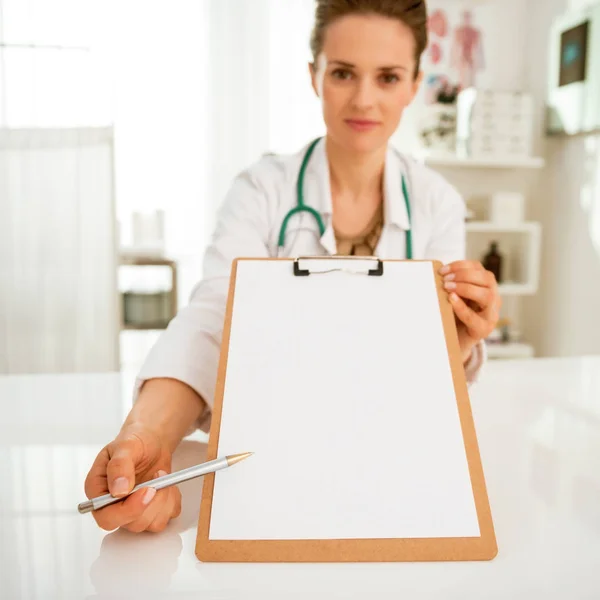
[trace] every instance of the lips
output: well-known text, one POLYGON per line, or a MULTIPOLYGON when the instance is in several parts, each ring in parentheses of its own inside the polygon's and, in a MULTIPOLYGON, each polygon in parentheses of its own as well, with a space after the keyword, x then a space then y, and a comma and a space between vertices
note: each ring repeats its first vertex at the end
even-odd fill
POLYGON ((345 122, 353 129, 357 131, 369 131, 379 126, 380 123, 377 121, 362 119, 347 119, 345 122))

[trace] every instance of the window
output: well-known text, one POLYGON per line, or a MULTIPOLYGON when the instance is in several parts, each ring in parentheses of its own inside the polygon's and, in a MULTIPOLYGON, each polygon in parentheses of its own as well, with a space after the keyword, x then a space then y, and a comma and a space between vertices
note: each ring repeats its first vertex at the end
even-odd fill
POLYGON ((106 49, 101 45, 106 42, 107 16, 109 11, 100 9, 111 3, 92 0, 0 0, 0 127, 66 127, 107 124, 111 119, 111 93, 106 62, 106 49))

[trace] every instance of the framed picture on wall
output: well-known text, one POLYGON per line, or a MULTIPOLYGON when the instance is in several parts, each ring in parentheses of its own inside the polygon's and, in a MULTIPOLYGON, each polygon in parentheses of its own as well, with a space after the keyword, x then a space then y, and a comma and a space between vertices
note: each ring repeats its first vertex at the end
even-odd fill
POLYGON ((600 130, 600 1, 581 9, 568 10, 554 20, 550 31, 548 53, 548 75, 546 123, 546 130, 549 135, 577 135, 600 130))
POLYGON ((561 36, 559 76, 559 88, 573 83, 585 81, 586 77, 588 38, 589 21, 585 21, 577 26, 563 32, 561 36))

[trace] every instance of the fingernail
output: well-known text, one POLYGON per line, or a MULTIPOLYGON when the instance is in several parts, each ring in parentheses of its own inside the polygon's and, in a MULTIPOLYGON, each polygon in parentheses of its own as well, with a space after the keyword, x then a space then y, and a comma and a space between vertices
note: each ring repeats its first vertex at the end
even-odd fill
POLYGON ((145 505, 149 504, 154 497, 156 493, 156 489, 149 487, 151 488, 147 488, 143 495, 142 502, 145 505))
POLYGON ((126 494, 129 490, 129 484, 127 478, 123 477, 118 477, 113 483, 111 490, 111 494, 114 496, 118 496, 126 494))
POLYGON ((445 281, 444 286, 447 290, 456 289, 456 283, 451 281, 450 282, 446 282, 445 281))
POLYGON ((454 293, 451 293, 449 297, 452 302, 456 302, 458 300, 458 296, 454 293))
POLYGON ((449 273, 450 269, 451 268, 447 265, 444 265, 439 271, 439 272, 441 275, 445 275, 445 274, 449 273))
POLYGON ((164 470, 159 470, 156 475, 155 477, 157 478, 160 477, 167 475, 167 472, 164 470))
POLYGON ((451 273, 447 275, 444 278, 445 281, 452 281, 455 279, 456 275, 455 273, 451 273))

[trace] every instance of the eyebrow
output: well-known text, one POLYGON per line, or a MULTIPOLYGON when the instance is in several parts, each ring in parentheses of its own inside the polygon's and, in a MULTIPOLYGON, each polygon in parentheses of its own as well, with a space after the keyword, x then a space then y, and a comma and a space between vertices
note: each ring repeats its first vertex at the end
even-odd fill
MULTIPOLYGON (((387 66, 379 67, 380 71, 388 72, 397 69, 408 71, 408 69, 401 65, 393 65, 391 66, 387 66)), ((336 60, 332 60, 329 64, 334 64, 348 68, 355 68, 354 64, 344 61, 336 60)))

